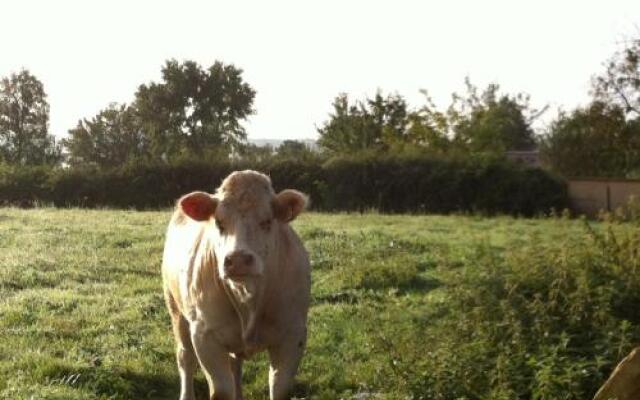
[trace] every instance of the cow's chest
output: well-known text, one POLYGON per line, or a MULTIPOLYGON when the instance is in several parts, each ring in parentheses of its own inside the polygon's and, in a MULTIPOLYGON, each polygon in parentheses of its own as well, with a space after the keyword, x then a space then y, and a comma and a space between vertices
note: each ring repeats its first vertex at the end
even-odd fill
POLYGON ((230 352, 248 356, 264 348, 264 337, 260 334, 261 328, 260 292, 255 284, 244 282, 225 282, 218 293, 207 295, 200 297, 196 303, 194 316, 199 322, 199 329, 206 329, 211 331, 220 344, 230 352))

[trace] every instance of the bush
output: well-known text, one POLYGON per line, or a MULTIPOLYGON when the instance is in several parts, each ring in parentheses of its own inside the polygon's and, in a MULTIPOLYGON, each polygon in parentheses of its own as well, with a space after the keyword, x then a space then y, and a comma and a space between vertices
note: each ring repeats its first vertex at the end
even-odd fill
POLYGON ((0 167, 0 203, 24 206, 36 202, 52 202, 57 206, 106 207, 147 209, 170 206, 182 194, 195 190, 213 191, 231 171, 251 168, 270 174, 276 191, 289 187, 298 189, 310 195, 313 209, 331 211, 360 211, 374 209, 387 213, 420 212, 425 213, 476 212, 491 214, 500 213, 529 216, 567 207, 566 185, 543 170, 528 169, 501 161, 455 160, 418 156, 392 155, 388 156, 358 155, 331 159, 323 164, 317 160, 298 160, 274 158, 253 163, 223 160, 213 161, 188 160, 173 164, 153 163, 135 163, 111 170, 100 170, 95 168, 49 169, 42 167, 0 167))
POLYGON ((38 166, 23 167, 0 164, 0 204, 5 205, 15 205, 23 207, 32 206, 38 203, 49 203, 51 200, 51 196, 50 186, 48 181, 50 174, 50 167, 38 166))
POLYGON ((503 161, 463 160, 442 159, 430 157, 393 155, 384 157, 369 155, 352 157, 331 159, 323 167, 326 187, 331 189, 322 191, 322 208, 328 210, 364 210, 373 208, 383 212, 427 212, 431 213, 476 212, 491 214, 501 213, 530 216, 554 209, 562 209, 568 207, 566 184, 543 170, 526 168, 503 161))
POLYGON ((503 258, 490 248, 478 247, 474 267, 450 272, 451 291, 434 318, 416 325, 412 331, 399 323, 396 329, 393 315, 369 316, 374 353, 390 354, 393 361, 388 368, 380 371, 391 387, 401 387, 414 399, 580 399, 591 398, 615 366, 613 362, 625 356, 640 340, 640 271, 637 260, 637 250, 640 245, 640 230, 611 227, 600 232, 587 225, 585 234, 552 248, 535 243, 528 247, 508 250, 503 258), (381 323, 390 325, 382 330, 381 323))

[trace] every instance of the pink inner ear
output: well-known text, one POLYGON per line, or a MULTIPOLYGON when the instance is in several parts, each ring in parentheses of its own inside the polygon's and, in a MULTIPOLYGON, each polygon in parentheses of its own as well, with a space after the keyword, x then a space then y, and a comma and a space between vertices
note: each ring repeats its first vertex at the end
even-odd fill
POLYGON ((210 196, 204 193, 196 193, 188 196, 182 199, 180 206, 185 214, 186 214, 191 218, 198 221, 203 221, 209 219, 214 214, 215 208, 215 202, 210 196))

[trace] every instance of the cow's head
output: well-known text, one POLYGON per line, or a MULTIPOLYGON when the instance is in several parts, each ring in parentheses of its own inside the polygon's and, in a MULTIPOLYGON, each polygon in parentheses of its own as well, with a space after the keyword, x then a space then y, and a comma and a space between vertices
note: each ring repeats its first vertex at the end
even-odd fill
POLYGON ((212 235, 212 242, 219 276, 225 279, 239 279, 263 274, 266 266, 277 250, 278 233, 282 228, 282 224, 287 224, 297 217, 307 204, 307 197, 296 190, 286 189, 276 195, 269 179, 266 175, 248 170, 231 173, 222 183, 214 195, 203 192, 193 192, 182 197, 178 203, 183 213, 194 220, 211 224, 208 234, 212 235))

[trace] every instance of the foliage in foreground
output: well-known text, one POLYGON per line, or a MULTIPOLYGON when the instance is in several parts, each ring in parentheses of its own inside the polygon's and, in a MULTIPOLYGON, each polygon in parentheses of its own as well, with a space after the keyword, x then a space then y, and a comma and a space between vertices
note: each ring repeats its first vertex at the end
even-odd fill
POLYGON ((392 383, 403 388, 415 399, 590 399, 609 374, 616 361, 624 357, 629 350, 640 343, 640 272, 640 232, 635 228, 628 231, 609 226, 599 231, 585 224, 585 232, 556 248, 538 244, 529 247, 507 250, 502 256, 487 246, 477 246, 475 265, 449 273, 453 283, 439 309, 441 317, 435 320, 416 320, 409 331, 392 322, 400 310, 388 312, 378 323, 385 323, 389 330, 372 327, 377 349, 392 354, 387 367, 396 380, 392 383))
MULTIPOLYGON (((381 215, 307 214, 295 223, 310 252, 313 269, 313 302, 310 314, 308 349, 299 373, 298 398, 330 400, 345 399, 405 400, 410 399, 589 399, 621 357, 640 342, 640 270, 638 254, 640 235, 637 225, 618 223, 585 227, 584 222, 561 219, 537 219, 381 215)), ((168 212, 150 212, 40 209, 32 210, 0 209, 0 399, 104 400, 109 399, 176 399, 179 386, 169 322, 160 291, 159 263, 168 212)), ((267 399, 266 359, 262 356, 245 364, 245 397, 260 400, 267 399)), ((196 380, 199 400, 207 395, 203 377, 196 380)))

